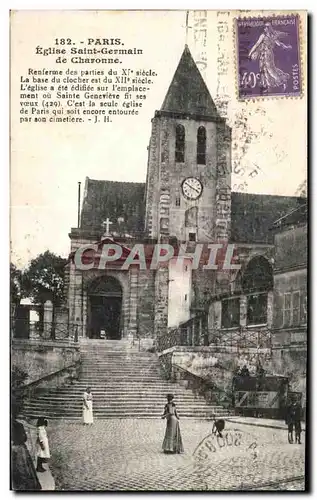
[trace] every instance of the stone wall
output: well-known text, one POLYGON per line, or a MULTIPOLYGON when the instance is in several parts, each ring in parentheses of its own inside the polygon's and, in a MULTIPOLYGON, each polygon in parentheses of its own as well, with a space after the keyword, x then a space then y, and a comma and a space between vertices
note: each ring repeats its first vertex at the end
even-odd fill
POLYGON ((21 340, 13 339, 11 347, 11 361, 12 367, 17 366, 28 374, 28 378, 25 383, 28 384, 33 383, 42 378, 73 365, 80 360, 79 345, 69 343, 69 344, 50 341, 41 341, 21 340))
POLYGON ((217 177, 216 200, 216 237, 218 241, 230 240, 231 218, 231 129, 224 123, 217 123, 217 177))
MULTIPOLYGON (((306 310, 307 304, 307 269, 304 268, 277 274, 274 275, 274 317, 273 321, 275 330, 283 328, 284 324, 283 310, 284 308, 284 295, 287 293, 293 294, 298 292, 299 308, 300 307, 298 321, 294 322, 294 315, 292 315, 291 320, 286 326, 296 326, 305 325, 307 322, 306 310)), ((290 304, 292 310, 293 306, 293 298, 290 297, 291 301, 290 304)))
POLYGON ((273 349, 271 364, 271 370, 276 373, 289 377, 291 390, 297 392, 302 392, 303 396, 302 403, 304 407, 306 403, 306 387, 307 365, 307 353, 306 348, 299 348, 295 348, 273 349))
POLYGON ((290 391, 302 392, 303 396, 302 402, 304 407, 306 400, 306 350, 275 349, 277 350, 251 348, 247 349, 240 349, 229 347, 209 347, 178 347, 172 348, 161 355, 163 360, 167 357, 171 366, 170 372, 173 373, 173 366, 177 365, 200 377, 208 378, 217 386, 219 390, 227 390, 230 388, 234 369, 246 365, 251 375, 255 375, 257 362, 260 361, 267 375, 283 376, 289 377, 290 391))
POLYGON ((174 328, 190 319, 191 293, 191 276, 192 272, 191 267, 192 264, 190 259, 184 258, 185 259, 176 258, 169 261, 169 287, 168 294, 169 292, 168 303, 168 328, 174 328))
POLYGON ((156 189, 152 187, 158 185, 159 165, 159 145, 160 135, 159 118, 152 118, 152 130, 149 148, 146 193, 146 204, 145 227, 146 233, 150 236, 157 235, 158 227, 156 189))
POLYGON ((168 297, 169 275, 169 271, 168 266, 161 266, 156 270, 155 283, 155 289, 154 330, 154 334, 155 338, 156 338, 167 333, 168 319, 168 297))
POLYGON ((138 280, 138 296, 137 301, 138 305, 137 316, 137 326, 138 336, 142 338, 153 337, 154 333, 154 315, 155 293, 155 272, 148 270, 140 270, 138 280))
POLYGON ((219 365, 232 374, 235 368, 247 365, 251 374, 255 373, 257 360, 260 359, 261 363, 268 363, 271 359, 271 353, 269 349, 256 350, 256 348, 240 349, 233 347, 228 347, 200 346, 191 348, 181 347, 177 347, 173 352, 173 362, 199 376, 203 376, 207 374, 211 368, 219 365))
POLYGON ((275 268, 279 270, 307 265, 307 225, 303 225, 283 231, 275 235, 275 245, 276 249, 275 254, 275 268))

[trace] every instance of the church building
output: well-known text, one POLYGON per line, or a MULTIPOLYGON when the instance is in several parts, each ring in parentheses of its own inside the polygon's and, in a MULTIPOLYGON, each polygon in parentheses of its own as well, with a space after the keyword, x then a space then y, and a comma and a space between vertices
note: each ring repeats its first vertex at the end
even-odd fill
POLYGON ((104 244, 116 242, 126 253, 138 243, 150 249, 157 243, 170 243, 176 248, 186 245, 186 255, 176 267, 172 258, 168 265, 143 269, 133 265, 126 270, 116 262, 108 262, 106 269, 78 269, 71 259, 68 268, 68 304, 69 322, 79 325, 79 337, 117 339, 128 337, 162 339, 181 326, 204 315, 207 319, 198 329, 192 345, 208 344, 214 336, 233 328, 246 329, 251 332, 272 328, 274 293, 274 222, 299 206, 301 199, 294 197, 248 194, 231 191, 231 129, 218 111, 187 46, 186 45, 161 108, 155 112, 151 122, 151 134, 148 149, 147 175, 144 183, 118 182, 86 178, 79 228, 70 229, 71 255, 82 245, 97 243, 100 250, 104 244), (195 250, 199 244, 235 245, 235 262, 241 266, 226 273, 221 269, 204 269, 193 265, 195 250))

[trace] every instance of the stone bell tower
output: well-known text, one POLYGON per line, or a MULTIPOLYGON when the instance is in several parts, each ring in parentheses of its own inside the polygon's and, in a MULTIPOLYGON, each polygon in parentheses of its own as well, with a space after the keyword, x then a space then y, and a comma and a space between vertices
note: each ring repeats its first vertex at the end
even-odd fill
MULTIPOLYGON (((179 243, 191 242, 208 243, 228 240, 230 228, 231 196, 231 130, 219 115, 205 83, 186 45, 162 106, 152 120, 152 130, 149 149, 146 189, 146 202, 145 229, 148 236, 160 242, 166 242, 172 237, 176 237, 179 243)), ((187 320, 190 316, 192 270, 188 270, 188 265, 184 262, 184 270, 175 275, 175 270, 163 265, 155 273, 155 304, 154 333, 156 337, 168 332, 168 325, 175 322, 175 317, 187 320), (176 283, 182 284, 172 292, 171 286, 176 283), (185 273, 189 271, 189 280, 186 281, 185 273), (175 316, 172 322, 171 313, 175 316)))
POLYGON ((146 189, 146 204, 145 227, 147 233, 150 237, 160 240, 166 237, 176 236, 179 241, 213 242, 219 240, 227 240, 230 234, 231 184, 231 130, 226 124, 224 119, 219 115, 205 83, 186 45, 162 106, 152 120, 152 130, 150 142, 146 189))

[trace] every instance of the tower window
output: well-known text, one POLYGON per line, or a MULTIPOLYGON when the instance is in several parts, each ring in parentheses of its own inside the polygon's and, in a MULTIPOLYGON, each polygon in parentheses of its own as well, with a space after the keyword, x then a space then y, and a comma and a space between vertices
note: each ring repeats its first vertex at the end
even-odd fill
POLYGON ((197 135, 197 164, 200 164, 205 165, 206 163, 206 131, 205 127, 202 126, 198 128, 197 135))
POLYGON ((179 163, 183 163, 184 162, 185 150, 185 130, 184 126, 179 124, 176 128, 175 149, 175 162, 179 163))
POLYGON ((176 206, 180 206, 180 198, 181 197, 177 196, 175 202, 176 206))
POLYGON ((189 235, 189 241, 196 241, 196 233, 190 232, 189 235))

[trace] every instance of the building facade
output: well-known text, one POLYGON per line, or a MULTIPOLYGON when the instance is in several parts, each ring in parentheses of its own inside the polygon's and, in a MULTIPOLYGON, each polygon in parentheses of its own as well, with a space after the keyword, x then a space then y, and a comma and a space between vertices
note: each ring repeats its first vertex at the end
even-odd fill
POLYGON ((247 194, 231 192, 231 129, 220 115, 186 45, 161 108, 152 119, 146 180, 144 184, 86 179, 86 183, 79 227, 70 229, 71 257, 68 267, 68 306, 69 322, 78 324, 81 337, 118 339, 128 336, 157 338, 166 335, 172 329, 196 316, 208 304, 208 334, 204 332, 205 343, 220 333, 230 335, 237 329, 240 335, 257 338, 273 328, 274 287, 277 282, 273 262, 275 251, 274 235, 271 229, 275 220, 298 207, 302 200, 298 198, 247 194), (99 252, 114 241, 121 246, 124 256, 137 244, 144 245, 150 254, 155 243, 171 243, 176 249, 185 244, 187 257, 176 270, 173 261, 156 269, 140 269, 135 265, 125 268, 117 262, 108 262, 104 270, 94 266, 84 271, 74 264, 74 252, 83 245, 97 244, 99 252), (197 244, 235 244, 235 256, 242 269, 231 271, 194 269, 192 257, 197 244))

